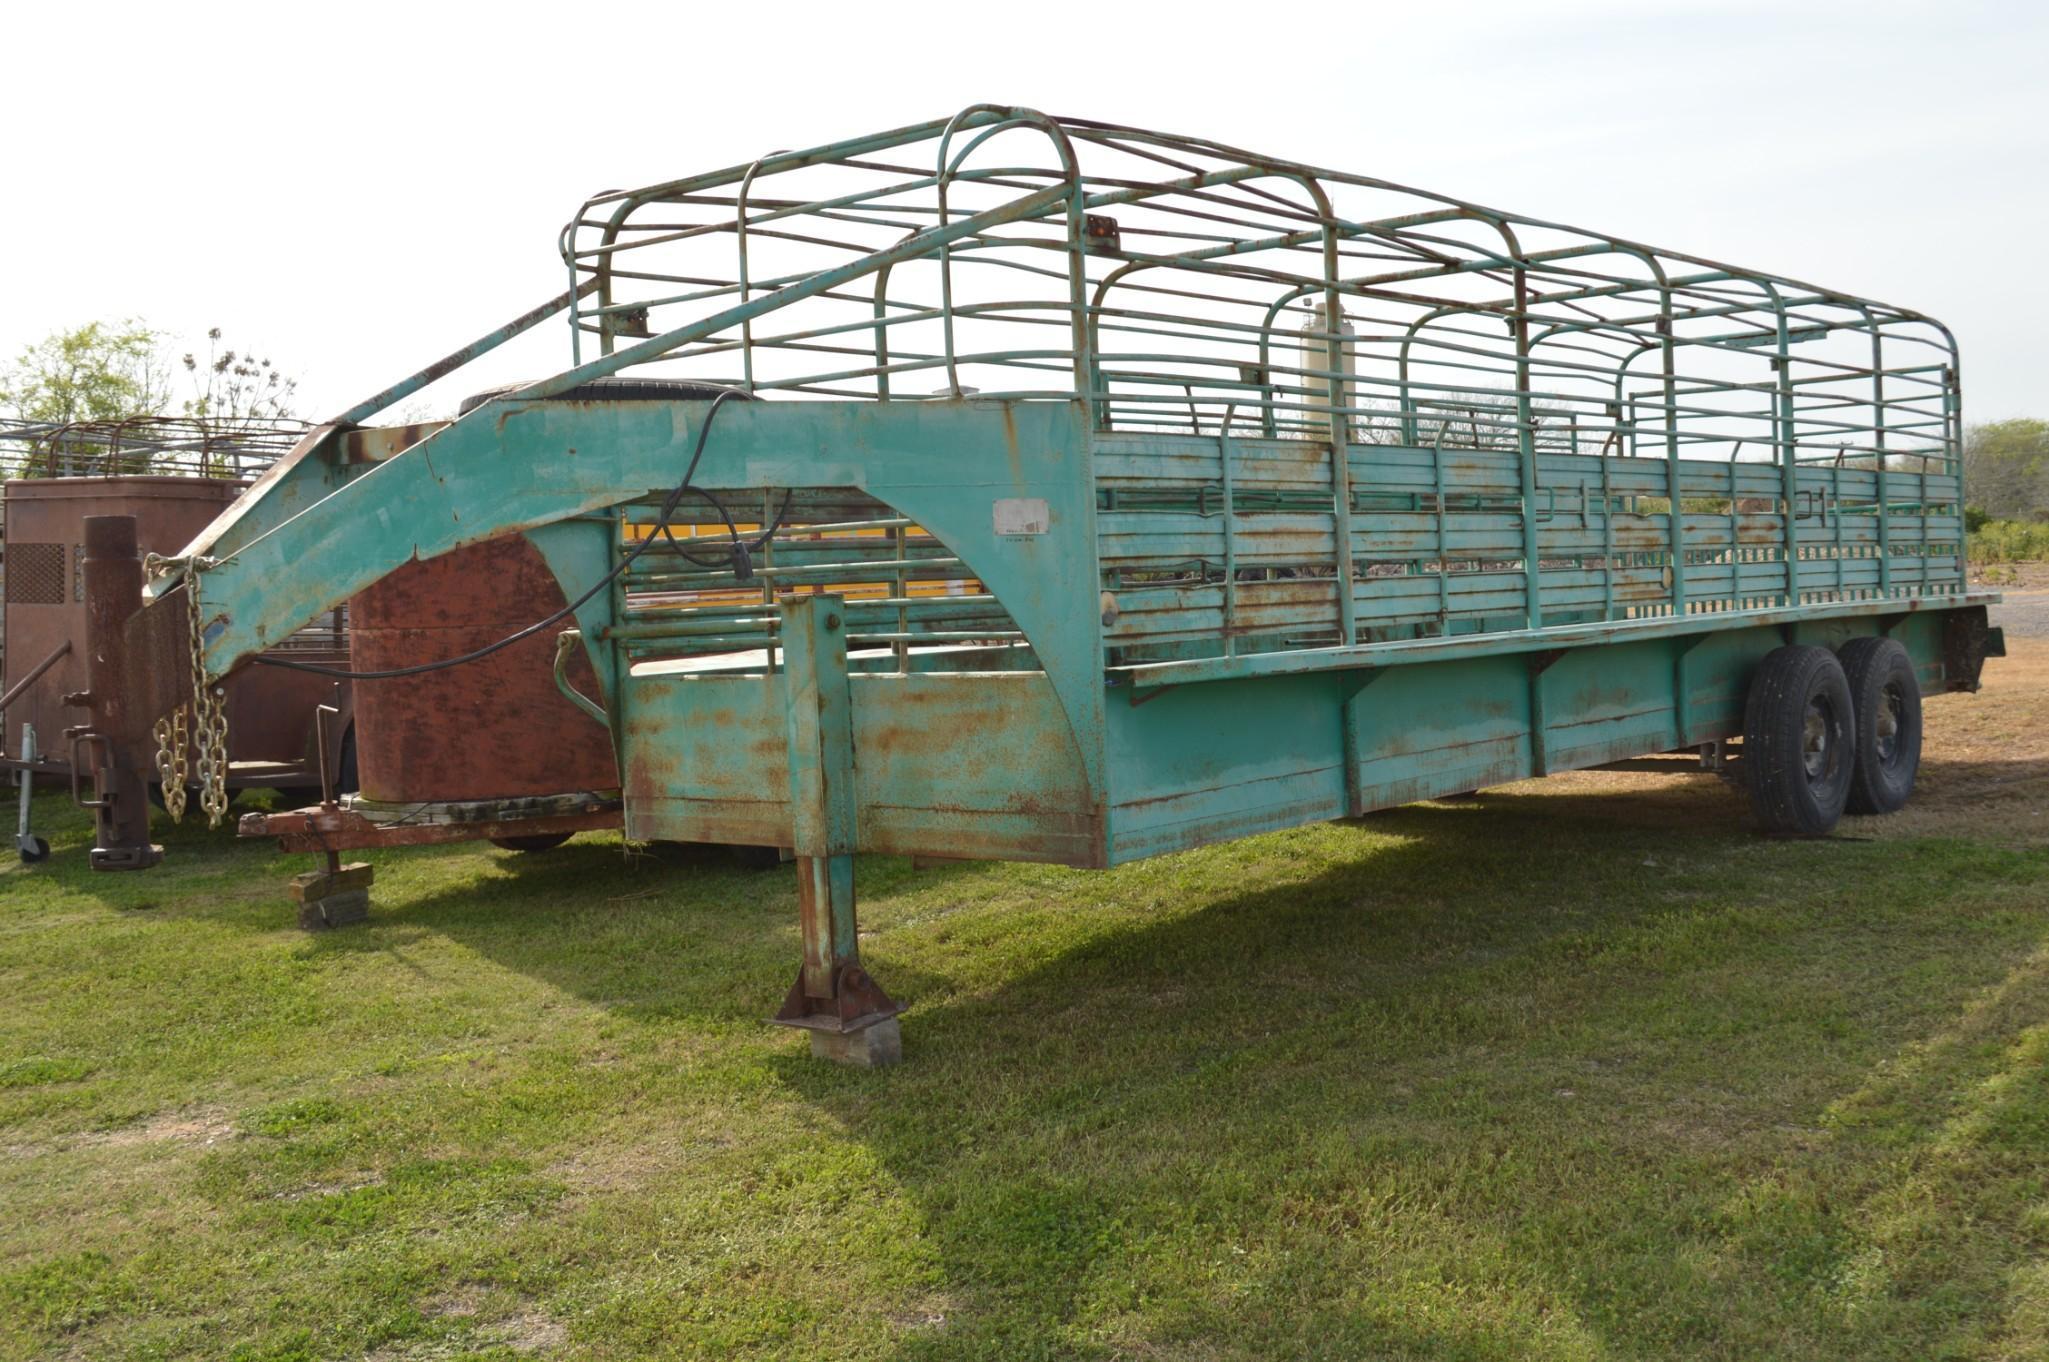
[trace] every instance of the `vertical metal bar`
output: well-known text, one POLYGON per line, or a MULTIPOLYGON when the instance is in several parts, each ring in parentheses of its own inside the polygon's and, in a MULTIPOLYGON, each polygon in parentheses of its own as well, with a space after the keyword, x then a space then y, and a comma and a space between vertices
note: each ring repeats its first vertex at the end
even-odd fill
MULTIPOLYGON (((601 686, 601 698, 605 699, 615 722, 607 723, 618 771, 623 775, 626 769, 625 734, 628 730, 636 688, 632 683, 632 659, 627 641, 615 636, 605 638, 605 646, 611 650, 612 694, 605 695, 601 686)), ((627 620, 628 593, 624 573, 619 569, 628 547, 625 542, 630 512, 622 508, 613 514, 614 530, 608 537, 608 571, 612 574, 607 593, 611 621, 616 624, 627 620)))
POLYGON ((1439 438, 1431 447, 1436 524, 1438 607, 1438 634, 1449 634, 1449 576, 1450 572, 1448 496, 1441 431, 1439 438))
POLYGON ((34 768, 39 758, 35 731, 31 723, 23 722, 19 753, 23 766, 19 773, 19 800, 17 842, 18 851, 27 852, 34 848, 30 833, 34 768))
POLYGON ((1841 487, 1843 470, 1839 462, 1831 469, 1829 499, 1823 502, 1823 514, 1832 529, 1833 554, 1835 562, 1835 600, 1845 599, 1846 584, 1845 575, 1841 487))
MULTIPOLYGON (((907 580, 904 569, 900 566, 895 572, 892 579, 893 592, 899 603, 896 608, 896 631, 899 636, 893 643, 895 671, 905 674, 909 673, 908 656, 908 622, 909 618, 907 580)), ((908 558, 906 540, 909 527, 903 523, 890 527, 895 543, 895 559, 900 565, 908 558)))
MULTIPOLYGON (((773 613, 776 602, 773 571, 760 572, 762 599, 765 614, 773 613)), ((773 678, 777 671, 777 648, 772 638, 765 651, 764 677, 773 678)), ((762 546, 761 567, 771 570, 774 566, 774 547, 772 539, 766 539, 762 546)), ((761 522, 764 527, 771 523, 770 489, 763 488, 763 518, 761 522)))
POLYGON ((1602 511, 1603 539, 1603 620, 1614 620, 1614 597, 1615 553, 1613 528, 1612 463, 1603 455, 1599 460, 1601 472, 1603 500, 1602 511))
POLYGON ((1785 507, 1786 605, 1790 607, 1800 604, 1799 537, 1797 527, 1799 486, 1789 357, 1787 353, 1787 329, 1785 317, 1782 312, 1779 320, 1780 351, 1774 362, 1777 373, 1777 433, 1774 443, 1782 465, 1782 491, 1785 507))
POLYGON ((1661 338, 1663 382, 1665 449, 1668 495, 1670 509, 1669 606, 1674 617, 1687 614, 1685 526, 1682 470, 1678 443, 1674 359, 1674 342, 1669 314, 1670 301, 1668 292, 1664 295, 1666 316, 1661 318, 1658 327, 1661 338))
POLYGON ((786 599, 782 604, 788 780, 791 811, 791 844, 797 859, 803 950, 802 982, 806 996, 821 999, 834 997, 837 967, 858 959, 852 856, 856 837, 851 701, 844 624, 845 599, 834 593, 786 599))
MULTIPOLYGON (((1963 471, 1961 461, 1962 438, 1959 370, 1953 365, 1944 370, 1943 402, 1947 436, 1943 471, 1959 481, 1958 513, 1961 527, 1963 471)), ((1926 477, 1925 472, 1920 480, 1922 491, 1920 508, 1923 520, 1922 540, 1923 586, 1927 584, 1927 514, 1926 477)), ((1957 584, 1961 588, 1967 571, 1964 559, 1964 544, 1960 527, 1957 553, 1954 559, 1957 584)))
POLYGON ((149 659, 136 657, 128 647, 126 625, 143 607, 144 570, 137 545, 137 524, 134 516, 85 516, 83 565, 88 691, 82 699, 91 716, 82 741, 74 746, 74 767, 82 751, 97 747, 104 751, 104 765, 94 769, 95 844, 88 859, 96 870, 144 870, 162 861, 162 848, 150 843, 150 812, 142 761, 150 739, 150 717, 136 708, 143 688, 131 670, 149 659))
POLYGON ((1890 598, 1892 594, 1892 579, 1890 520, 1892 515, 1887 470, 1885 466, 1886 455, 1881 451, 1876 478, 1878 513, 1877 521, 1879 590, 1881 598, 1890 598))
MULTIPOLYGON (((582 295, 578 288, 577 267, 573 250, 566 250, 564 254, 569 286, 567 291, 571 301, 567 312, 571 338, 572 365, 580 365, 582 361, 581 347, 580 302, 582 295)), ((565 228, 565 241, 573 229, 565 228)), ((601 261, 599 268, 609 268, 605 262, 601 261)))
POLYGON ((1226 406, 1217 437, 1223 505, 1224 612, 1223 616, 1224 656, 1234 656, 1236 651, 1237 577, 1235 550, 1235 484, 1229 430, 1235 408, 1234 403, 1226 406))
MULTIPOLYGON (((743 305, 751 300, 751 287, 747 230, 747 215, 750 192, 754 181, 768 157, 762 157, 753 162, 743 176, 736 194, 735 229, 738 270, 739 299, 743 305)), ((752 328, 750 315, 741 322, 743 375, 745 391, 752 392, 755 385, 752 328)), ((770 157, 788 154, 786 149, 770 153, 770 157)))
POLYGON ((1739 491, 1740 487, 1739 466, 1732 457, 1729 465, 1729 522, 1730 542, 1728 557, 1731 572, 1728 598, 1732 606, 1743 609, 1744 603, 1741 593, 1741 574, 1744 558, 1740 543, 1739 491))
POLYGON ((1332 465, 1331 488, 1333 502, 1337 588, 1341 642, 1349 647, 1357 642, 1357 629, 1352 534, 1352 498, 1349 465, 1348 434, 1350 419, 1340 295, 1336 287, 1338 276, 1338 235, 1326 209, 1324 241, 1325 297, 1325 363, 1330 366, 1328 389, 1330 407, 1329 432, 1332 465))
POLYGON ((1415 402, 1409 376, 1410 360, 1410 347, 1413 342, 1416 327, 1412 327, 1399 351, 1398 370, 1398 398, 1401 441, 1404 445, 1412 447, 1419 445, 1419 427, 1415 402))
POLYGON ((1534 504, 1538 489, 1537 457, 1533 439, 1530 377, 1527 271, 1519 265, 1514 272, 1516 313, 1514 320, 1516 363, 1518 444, 1522 495, 1523 544, 1525 561, 1526 621, 1529 628, 1542 627, 1540 538, 1534 504))

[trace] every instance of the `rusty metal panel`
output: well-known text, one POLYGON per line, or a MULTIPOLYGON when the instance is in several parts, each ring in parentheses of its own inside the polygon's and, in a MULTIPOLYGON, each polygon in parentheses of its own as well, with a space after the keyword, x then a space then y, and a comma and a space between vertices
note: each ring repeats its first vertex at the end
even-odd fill
MULTIPOLYGON (((411 677, 355 682, 357 752, 362 793, 369 798, 389 802, 479 800, 619 787, 609 733, 559 693, 553 680, 554 634, 544 633, 477 662, 411 677)), ((385 670, 458 656, 514 632, 564 605, 561 589, 538 551, 522 536, 513 535, 468 547, 443 557, 407 563, 358 595, 351 604, 352 669, 385 670)), ((601 691, 589 663, 579 655, 571 665, 570 678, 581 692, 597 697, 601 691)))
POLYGON ((83 717, 61 703, 62 695, 87 688, 86 607, 74 581, 88 515, 133 515, 141 552, 174 553, 239 494, 243 484, 223 480, 181 477, 124 476, 11 480, 4 485, 8 585, 4 625, 4 670, 10 682, 66 640, 73 644, 71 654, 46 673, 7 713, 4 752, 15 753, 23 721, 35 725, 45 753, 63 755, 62 730, 83 717), (22 549, 32 550, 26 560, 27 578, 18 585, 22 549), (34 591, 35 600, 17 598, 17 589, 34 591))

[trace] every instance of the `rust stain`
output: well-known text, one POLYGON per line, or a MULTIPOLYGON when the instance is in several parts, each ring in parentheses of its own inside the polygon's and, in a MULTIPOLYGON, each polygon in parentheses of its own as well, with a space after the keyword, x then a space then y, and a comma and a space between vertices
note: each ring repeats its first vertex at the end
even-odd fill
MULTIPOLYGON (((616 787, 619 782, 608 732, 559 694, 552 679, 554 639, 545 632, 475 663, 417 676, 356 683, 357 751, 362 790, 367 797, 388 802, 476 800, 616 787)), ((388 669, 454 656, 494 641, 563 605, 560 588, 538 552, 521 535, 510 535, 402 566, 352 601, 352 665, 359 670, 388 669)), ((580 652, 569 667, 575 686, 589 696, 600 692, 596 676, 580 652)))

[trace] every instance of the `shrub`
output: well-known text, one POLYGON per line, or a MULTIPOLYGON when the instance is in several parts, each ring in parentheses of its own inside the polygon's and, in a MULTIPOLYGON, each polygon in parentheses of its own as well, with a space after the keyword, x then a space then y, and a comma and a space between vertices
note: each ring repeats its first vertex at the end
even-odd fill
POLYGON ((2049 522, 2035 521, 1989 520, 1968 534, 1968 557, 1972 562, 1995 563, 2049 560, 2049 522))

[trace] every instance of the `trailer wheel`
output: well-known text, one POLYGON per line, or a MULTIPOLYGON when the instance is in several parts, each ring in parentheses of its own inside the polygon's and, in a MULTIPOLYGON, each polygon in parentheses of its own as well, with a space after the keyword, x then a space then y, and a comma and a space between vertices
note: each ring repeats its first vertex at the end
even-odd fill
POLYGON ((23 864, 34 864, 46 860, 50 853, 49 843, 42 837, 38 835, 30 838, 30 845, 19 847, 19 858, 23 864))
POLYGON ((1838 657, 1846 675, 1856 719, 1855 763, 1846 806, 1849 812, 1866 815, 1888 814, 1902 808, 1913 792, 1922 744, 1921 696, 1913 661, 1904 646, 1894 639, 1872 636, 1852 639, 1839 650, 1838 657))
POLYGON ((1752 679, 1746 707, 1743 764, 1754 810, 1765 831, 1809 837, 1824 836, 1836 825, 1844 809, 1854 771, 1856 722, 1849 682, 1835 655, 1823 647, 1786 645, 1765 657, 1752 679))
MULTIPOLYGON (((730 390, 738 400, 751 400, 749 394, 720 385, 677 379, 599 377, 574 387, 550 400, 609 400, 613 401, 652 400, 672 401, 713 399, 730 390)), ((517 392, 535 380, 503 384, 466 397, 458 406, 458 415, 466 415, 488 401, 517 392)))
POLYGON ((573 834, 568 832, 526 835, 489 839, 493 845, 506 850, 525 853, 536 853, 551 850, 567 842, 573 834))

